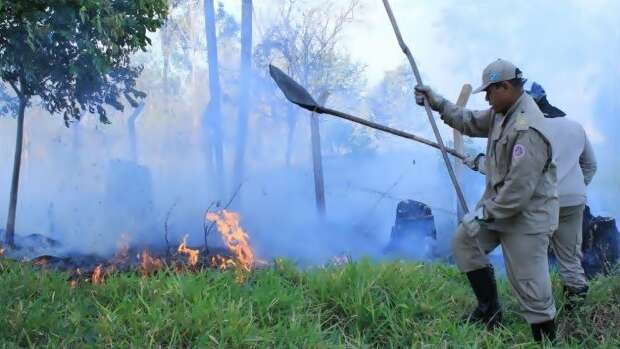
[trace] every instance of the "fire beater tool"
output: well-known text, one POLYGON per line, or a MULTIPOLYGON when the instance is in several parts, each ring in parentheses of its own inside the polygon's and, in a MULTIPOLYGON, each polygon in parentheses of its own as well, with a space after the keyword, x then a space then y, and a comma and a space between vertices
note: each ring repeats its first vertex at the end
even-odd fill
MULTIPOLYGON (((415 135, 396 129, 392 128, 351 115, 343 112, 327 108, 318 104, 306 89, 299 84, 277 67, 270 65, 269 67, 271 76, 285 96, 289 101, 303 108, 318 114, 326 114, 334 116, 381 131, 418 142, 425 144, 438 149, 442 149, 437 143, 415 135)), ((450 148, 444 147, 445 151, 461 160, 466 159, 464 155, 450 148)))

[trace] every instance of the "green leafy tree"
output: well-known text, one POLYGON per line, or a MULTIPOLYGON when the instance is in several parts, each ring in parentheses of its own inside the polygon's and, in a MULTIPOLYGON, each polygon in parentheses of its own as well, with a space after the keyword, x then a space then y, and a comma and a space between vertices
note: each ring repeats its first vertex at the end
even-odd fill
POLYGON ((14 116, 17 111, 17 104, 18 106, 17 99, 14 97, 9 95, 4 87, 5 86, 0 85, 0 116, 6 116, 4 115, 14 116))
POLYGON ((151 43, 147 35, 162 26, 167 15, 168 5, 167 0, 137 0, 133 1, 117 0, 0 0, 0 75, 3 81, 13 89, 18 101, 16 147, 5 241, 8 246, 14 246, 15 220, 25 111, 34 100, 52 114, 61 115, 67 127, 74 120, 78 120, 83 113, 98 114, 100 122, 109 123, 105 106, 123 111, 125 101, 135 107, 146 95, 134 87, 142 67, 131 65, 130 56, 138 50, 146 50, 151 43))

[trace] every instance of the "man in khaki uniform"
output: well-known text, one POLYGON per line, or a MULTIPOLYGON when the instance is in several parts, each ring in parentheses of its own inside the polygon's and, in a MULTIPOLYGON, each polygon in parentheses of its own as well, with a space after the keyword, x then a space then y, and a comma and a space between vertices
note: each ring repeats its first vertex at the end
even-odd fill
POLYGON ((487 254, 501 244, 508 277, 522 308, 524 317, 531 326, 534 338, 539 342, 544 336, 552 340, 556 337, 554 321, 556 311, 551 288, 547 252, 552 232, 557 228, 559 209, 556 186, 557 182, 552 150, 547 136, 548 132, 544 117, 532 98, 524 92, 521 71, 508 61, 497 60, 485 68, 482 77, 483 85, 474 92, 484 91, 491 108, 483 111, 472 111, 459 107, 437 94, 427 86, 416 86, 416 97, 418 104, 422 104, 425 96, 434 110, 439 112, 443 121, 450 126, 471 137, 488 138, 485 165, 488 171, 485 193, 477 205, 475 211, 465 215, 453 238, 453 252, 456 263, 460 271, 465 273, 478 300, 478 306, 466 319, 471 322, 482 322, 492 329, 501 322, 501 308, 499 304, 495 279, 487 254))
MULTIPOLYGON (((532 96, 545 117, 549 119, 550 139, 554 153, 554 161, 557 166, 558 190, 560 208, 559 225, 551 240, 551 247, 557 260, 566 298, 565 309, 572 310, 586 295, 588 288, 583 268, 581 264, 582 256, 581 248, 582 238, 583 213, 586 201, 586 187, 591 181, 597 169, 597 163, 594 153, 584 129, 579 123, 564 117, 566 113, 549 103, 545 90, 542 86, 534 82, 528 94, 532 96)), ((465 164, 474 170, 487 174, 483 164, 484 153, 466 158, 465 164)))

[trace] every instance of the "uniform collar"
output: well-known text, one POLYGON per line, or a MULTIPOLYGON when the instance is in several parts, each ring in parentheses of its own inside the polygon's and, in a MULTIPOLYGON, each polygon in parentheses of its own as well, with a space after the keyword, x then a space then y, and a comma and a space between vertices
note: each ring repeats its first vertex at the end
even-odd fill
POLYGON ((508 110, 508 111, 503 115, 508 116, 512 115, 519 106, 524 103, 526 95, 525 91, 524 93, 523 91, 520 96, 517 100, 508 110))
POLYGON ((498 113, 499 117, 495 123, 497 130, 493 132, 493 140, 499 139, 503 133, 503 130, 508 127, 508 126, 514 118, 512 116, 525 102, 529 96, 524 92, 523 92, 513 105, 509 108, 505 114, 498 113))
POLYGON ((511 118, 512 114, 514 114, 516 110, 524 104, 526 99, 529 96, 524 92, 522 92, 520 96, 515 102, 507 111, 504 115, 500 113, 501 117, 501 124, 503 128, 508 122, 511 118))

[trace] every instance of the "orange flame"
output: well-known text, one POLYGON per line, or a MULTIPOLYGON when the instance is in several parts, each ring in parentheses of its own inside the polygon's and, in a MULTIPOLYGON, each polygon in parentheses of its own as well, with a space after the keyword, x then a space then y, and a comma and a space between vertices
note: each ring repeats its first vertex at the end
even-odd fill
POLYGON ((235 255, 235 258, 246 271, 249 271, 253 268, 255 260, 254 254, 249 244, 249 237, 240 226, 239 217, 238 213, 222 210, 221 213, 207 213, 207 219, 212 222, 216 223, 217 228, 229 250, 235 255))
POLYGON ((197 264, 199 255, 199 251, 197 250, 191 249, 187 247, 186 241, 188 236, 186 235, 185 235, 182 241, 177 250, 178 253, 181 253, 187 255, 189 266, 193 266, 197 264))
POLYGON ((231 266, 234 267, 235 263, 232 259, 224 257, 220 255, 216 255, 211 257, 211 265, 215 266, 221 270, 224 270, 231 266))
POLYGON ((155 258, 151 257, 147 249, 144 250, 139 256, 140 267, 139 268, 140 273, 144 276, 148 276, 157 270, 162 268, 163 264, 159 258, 155 258))
POLYGON ((99 285, 97 284, 102 284, 104 280, 104 276, 103 269, 101 264, 99 264, 95 269, 92 274, 91 277, 91 283, 94 284, 99 285))

